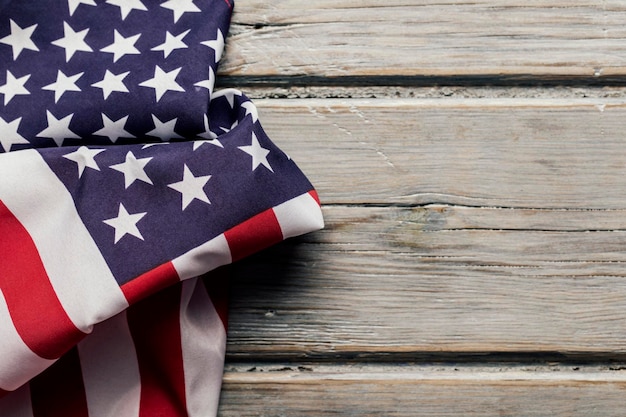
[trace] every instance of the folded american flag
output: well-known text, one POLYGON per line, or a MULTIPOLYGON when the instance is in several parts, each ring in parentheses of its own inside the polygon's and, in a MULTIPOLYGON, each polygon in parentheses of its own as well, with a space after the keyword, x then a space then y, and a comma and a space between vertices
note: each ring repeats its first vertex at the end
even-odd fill
POLYGON ((259 124, 256 107, 240 91, 229 89, 213 93, 215 74, 222 52, 232 10, 231 0, 0 0, 0 254, 0 394, 0 416, 208 416, 216 414, 223 365, 226 335, 225 279, 220 268, 281 240, 324 227, 316 191, 291 159, 271 142, 259 124))

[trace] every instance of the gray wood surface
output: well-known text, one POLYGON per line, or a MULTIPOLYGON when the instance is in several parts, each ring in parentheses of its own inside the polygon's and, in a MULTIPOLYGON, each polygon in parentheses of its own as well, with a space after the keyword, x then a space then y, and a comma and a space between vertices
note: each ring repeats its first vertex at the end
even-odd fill
POLYGON ((243 76, 281 76, 302 75, 322 77, 379 76, 550 76, 607 77, 624 74, 626 4, 618 0, 519 1, 503 0, 424 1, 396 0, 282 1, 278 3, 264 0, 244 0, 237 3, 227 52, 221 68, 223 74, 243 76))
MULTIPOLYGON (((564 230, 544 230, 530 210, 486 209, 440 206, 414 208, 326 207, 327 229, 290 244, 283 245, 238 266, 229 339, 230 359, 314 358, 331 360, 336 357, 351 358, 358 355, 385 358, 394 355, 405 360, 418 353, 449 352, 515 352, 624 353, 626 346, 626 294, 625 257, 626 233, 613 230, 593 230, 602 219, 588 217, 586 212, 541 212, 539 218, 564 218, 563 224, 579 224, 579 229, 564 226, 564 230), (506 230, 478 224, 493 213, 488 222, 502 220, 498 227, 512 226, 506 230)), ((613 221, 624 222, 623 211, 613 213, 613 221)))
POLYGON ((626 150, 626 3, 621 1, 482 1, 292 1, 238 0, 218 84, 238 87, 255 99, 261 121, 269 136, 300 165, 320 193, 327 228, 286 242, 236 264, 233 269, 226 368, 220 416, 454 416, 622 416, 626 407, 626 150))
POLYGON ((336 100, 330 99, 262 100, 257 103, 266 130, 299 164, 318 188, 324 204, 421 204, 434 202, 480 206, 579 209, 623 209, 626 193, 626 165, 625 136, 626 98, 613 99, 416 99, 336 100))
POLYGON ((620 371, 589 369, 584 367, 523 370, 519 369, 456 367, 434 367, 414 370, 409 366, 371 366, 354 371, 349 366, 338 369, 307 367, 301 369, 260 371, 230 370, 225 379, 222 412, 223 416, 257 415, 262 416, 283 416, 287 415, 308 416, 332 415, 351 416, 508 416, 622 416, 626 401, 623 394, 626 384, 620 371))

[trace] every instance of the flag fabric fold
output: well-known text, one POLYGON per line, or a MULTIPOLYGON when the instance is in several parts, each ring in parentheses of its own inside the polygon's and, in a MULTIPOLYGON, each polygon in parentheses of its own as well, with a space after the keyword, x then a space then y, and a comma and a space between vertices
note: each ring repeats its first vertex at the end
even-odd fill
POLYGON ((232 11, 231 0, 0 0, 0 311, 0 416, 210 416, 216 414, 225 350, 227 311, 224 266, 283 240, 324 227, 317 192, 293 161, 272 143, 260 125, 256 107, 241 91, 230 89, 214 92, 215 74, 223 49, 232 11))

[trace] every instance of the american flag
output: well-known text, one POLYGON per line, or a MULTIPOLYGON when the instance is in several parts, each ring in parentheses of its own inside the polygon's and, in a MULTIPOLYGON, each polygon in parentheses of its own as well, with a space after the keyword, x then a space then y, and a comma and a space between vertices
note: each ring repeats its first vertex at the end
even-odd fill
POLYGON ((227 331, 224 266, 287 238, 324 227, 316 192, 294 162, 271 142, 259 124, 256 106, 238 90, 213 91, 217 66, 222 54, 232 11, 231 0, 0 0, 0 297, 0 416, 210 416, 216 414, 227 331))

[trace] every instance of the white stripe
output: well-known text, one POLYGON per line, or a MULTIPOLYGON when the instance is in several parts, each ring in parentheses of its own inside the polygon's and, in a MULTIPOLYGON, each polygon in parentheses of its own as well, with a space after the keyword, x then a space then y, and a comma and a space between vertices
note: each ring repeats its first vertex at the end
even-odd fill
POLYGON ((35 354, 22 340, 13 324, 5 298, 1 288, 0 291, 0 388, 6 391, 12 391, 24 384, 34 376, 40 373, 56 361, 42 358, 35 354))
POLYGON ((181 280, 192 278, 203 274, 220 266, 231 263, 232 259, 228 242, 223 234, 195 248, 173 260, 172 263, 178 274, 181 280))
POLYGON ((95 326, 94 331, 77 345, 81 364, 89 417, 101 417, 138 416, 140 400, 140 374, 134 344, 128 326, 125 312, 118 315, 95 326))
POLYGON ((189 417, 204 417, 215 416, 217 412, 224 365, 226 338, 226 331, 213 305, 201 279, 196 278, 186 281, 183 285, 181 304, 180 319, 183 366, 185 379, 187 410, 189 417))
POLYGON ((125 298, 106 263, 78 214, 70 193, 45 162, 39 153, 34 150, 25 150, 2 154, 0 158, 0 198, 30 234, 38 250, 52 285, 64 309, 75 326, 85 333, 91 331, 92 325, 114 315, 128 306, 125 298))
POLYGON ((308 192, 299 196, 277 206, 273 209, 281 228, 284 240, 290 237, 298 236, 313 231, 324 228, 324 222, 319 204, 308 192))
POLYGON ((33 417, 30 389, 29 385, 24 385, 17 390, 0 399, 0 416, 5 417, 33 417))

